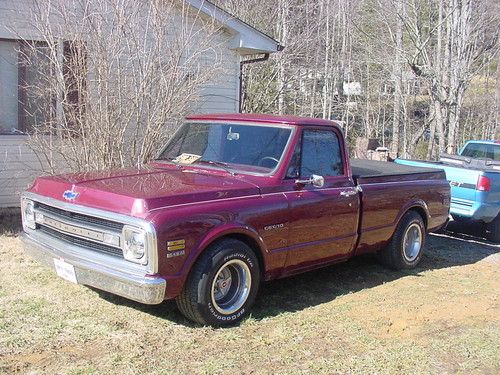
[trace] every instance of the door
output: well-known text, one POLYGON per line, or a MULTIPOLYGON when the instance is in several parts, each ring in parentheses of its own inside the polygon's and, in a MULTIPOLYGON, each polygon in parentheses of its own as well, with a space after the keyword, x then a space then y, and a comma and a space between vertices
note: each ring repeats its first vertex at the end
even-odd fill
POLYGON ((290 221, 286 271, 291 272, 334 260, 348 257, 352 252, 357 236, 359 209, 359 195, 350 175, 345 155, 345 150, 341 134, 335 129, 313 128, 303 128, 301 136, 301 141, 297 144, 287 171, 287 178, 283 183, 289 185, 286 194, 289 206, 290 221), (312 174, 322 176, 325 184, 321 187, 310 184, 296 184, 297 179, 309 179, 312 174))

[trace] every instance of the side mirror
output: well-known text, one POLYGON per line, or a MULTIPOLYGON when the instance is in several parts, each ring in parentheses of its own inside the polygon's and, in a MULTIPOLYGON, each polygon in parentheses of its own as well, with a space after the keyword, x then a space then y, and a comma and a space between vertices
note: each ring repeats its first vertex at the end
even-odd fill
POLYGON ((324 177, 322 176, 313 174, 310 178, 306 180, 302 180, 298 179, 294 182, 297 184, 304 185, 308 185, 308 184, 312 185, 316 187, 323 187, 324 185, 324 177))

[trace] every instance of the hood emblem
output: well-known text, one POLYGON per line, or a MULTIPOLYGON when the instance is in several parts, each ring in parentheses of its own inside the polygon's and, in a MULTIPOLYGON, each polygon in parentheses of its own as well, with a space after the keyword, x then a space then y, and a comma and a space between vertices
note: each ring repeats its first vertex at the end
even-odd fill
POLYGON ((67 200, 72 201, 77 197, 79 193, 75 192, 71 191, 73 190, 68 190, 63 193, 63 198, 67 200))

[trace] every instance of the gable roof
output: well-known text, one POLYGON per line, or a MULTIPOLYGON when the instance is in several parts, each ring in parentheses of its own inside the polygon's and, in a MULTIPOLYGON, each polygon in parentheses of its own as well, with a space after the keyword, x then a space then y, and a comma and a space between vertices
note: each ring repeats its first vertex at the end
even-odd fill
POLYGON ((279 42, 248 24, 240 19, 234 16, 207 0, 186 0, 186 3, 218 21, 225 27, 231 31, 234 35, 231 41, 230 48, 243 55, 266 53, 272 53, 281 51, 284 47, 279 42))

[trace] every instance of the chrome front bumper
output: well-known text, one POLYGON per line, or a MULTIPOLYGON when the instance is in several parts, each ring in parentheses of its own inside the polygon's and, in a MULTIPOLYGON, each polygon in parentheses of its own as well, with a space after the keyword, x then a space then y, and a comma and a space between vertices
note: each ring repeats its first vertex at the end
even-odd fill
POLYGON ((74 266, 76 276, 78 284, 86 285, 139 302, 146 304, 159 304, 164 300, 166 285, 165 279, 159 277, 135 275, 113 269, 82 259, 67 254, 61 251, 40 242, 23 232, 20 237, 26 253, 39 262, 55 270, 54 259, 63 258, 65 262, 74 266))

